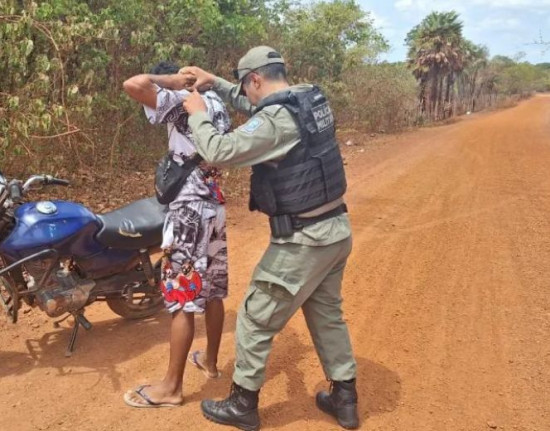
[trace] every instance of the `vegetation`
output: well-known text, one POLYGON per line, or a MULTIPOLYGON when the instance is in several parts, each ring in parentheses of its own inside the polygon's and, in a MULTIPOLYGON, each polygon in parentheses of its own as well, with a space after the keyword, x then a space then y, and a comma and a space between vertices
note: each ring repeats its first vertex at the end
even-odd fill
POLYGON ((158 61, 170 59, 182 65, 197 64, 227 78, 240 57, 251 46, 263 43, 278 47, 288 62, 291 80, 317 82, 329 93, 339 125, 370 131, 392 131, 416 124, 493 106, 508 97, 524 97, 533 91, 550 91, 550 68, 500 56, 490 59, 487 49, 463 38, 460 17, 454 12, 432 13, 410 31, 406 40, 409 50, 408 63, 379 63, 378 58, 390 45, 375 27, 370 13, 362 10, 355 0, 327 0, 308 5, 292 0, 128 0, 123 2, 111 0, 5 0, 0 3, 0 67, 4 72, 0 77, 0 157, 3 169, 19 174, 40 170, 55 173, 60 169, 105 182, 134 171, 150 171, 165 148, 165 130, 147 125, 140 108, 122 92, 122 82, 128 77, 148 70, 158 61))
POLYGON ((525 97, 536 91, 547 91, 550 87, 550 76, 547 69, 523 62, 515 61, 506 57, 497 56, 490 60, 487 48, 476 44, 464 38, 462 34, 462 23, 457 12, 432 12, 418 25, 409 32, 406 38, 408 49, 408 63, 419 84, 419 102, 421 114, 431 120, 438 120, 469 111, 476 111, 496 104, 500 99, 512 96, 525 97))

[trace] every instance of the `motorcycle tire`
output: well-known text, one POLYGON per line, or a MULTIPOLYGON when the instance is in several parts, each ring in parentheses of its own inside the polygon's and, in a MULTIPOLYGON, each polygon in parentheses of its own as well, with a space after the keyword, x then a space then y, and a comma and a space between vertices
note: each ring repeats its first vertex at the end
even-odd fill
MULTIPOLYGON (((137 284, 137 294, 147 292, 145 295, 146 303, 135 303, 134 292, 131 292, 132 297, 132 301, 129 302, 127 297, 128 292, 120 296, 106 298, 107 305, 113 312, 126 319, 132 320, 143 319, 152 316, 164 308, 164 298, 160 290, 157 290, 157 293, 151 293, 151 288, 145 280, 142 284, 137 284), (139 289, 141 285, 143 288, 139 289)), ((161 262, 159 259, 154 266, 155 277, 158 281, 160 278, 160 270, 161 262)))
POLYGON ((164 308, 164 302, 162 294, 159 292, 159 296, 149 297, 147 304, 136 304, 130 303, 123 297, 111 297, 106 299, 108 307, 115 313, 123 318, 133 320, 146 318, 152 316, 164 308))

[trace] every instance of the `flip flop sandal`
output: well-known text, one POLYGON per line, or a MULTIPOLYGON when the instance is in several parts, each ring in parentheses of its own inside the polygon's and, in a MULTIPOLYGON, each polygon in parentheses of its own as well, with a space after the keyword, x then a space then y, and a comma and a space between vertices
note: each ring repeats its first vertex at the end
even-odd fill
POLYGON ((202 365, 198 362, 198 356, 204 352, 198 350, 189 354, 188 359, 188 361, 201 371, 207 378, 212 379, 216 379, 221 377, 221 372, 219 371, 218 370, 217 375, 213 375, 202 365))
POLYGON ((131 407, 140 408, 148 408, 171 407, 179 407, 184 403, 157 403, 152 401, 147 394, 143 392, 144 389, 152 385, 141 385, 134 390, 126 392, 123 398, 125 403, 131 407), (136 394, 145 402, 139 402, 135 401, 130 397, 134 394, 136 394))

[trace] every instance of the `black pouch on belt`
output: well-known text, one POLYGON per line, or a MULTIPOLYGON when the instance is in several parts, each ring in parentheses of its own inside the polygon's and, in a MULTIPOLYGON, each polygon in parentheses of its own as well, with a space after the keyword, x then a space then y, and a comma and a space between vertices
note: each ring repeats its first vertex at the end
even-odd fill
POLYGON ((298 231, 302 230, 305 227, 315 224, 319 222, 339 215, 347 212, 347 208, 346 204, 342 204, 331 210, 317 216, 308 218, 304 217, 300 217, 293 215, 281 215, 273 216, 269 218, 272 236, 276 238, 287 237, 298 231))
POLYGON ((287 214, 283 215, 279 215, 270 217, 269 220, 271 231, 271 233, 274 238, 278 238, 287 237, 293 234, 296 231, 293 227, 292 217, 287 214))

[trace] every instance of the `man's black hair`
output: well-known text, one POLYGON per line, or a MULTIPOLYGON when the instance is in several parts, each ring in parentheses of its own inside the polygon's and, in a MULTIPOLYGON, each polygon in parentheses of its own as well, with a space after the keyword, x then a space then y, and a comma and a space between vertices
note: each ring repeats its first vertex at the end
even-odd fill
POLYGON ((156 75, 167 75, 174 74, 178 73, 179 69, 180 69, 178 65, 169 61, 162 61, 157 64, 151 69, 150 73, 156 75))
MULTIPOLYGON (((286 69, 284 64, 280 63, 272 63, 258 68, 253 71, 268 80, 279 81, 287 81, 287 74, 286 69)), ((249 85, 251 78, 251 72, 245 76, 243 81, 243 85, 249 85)))

